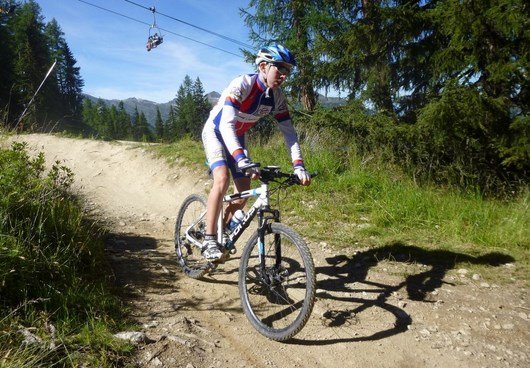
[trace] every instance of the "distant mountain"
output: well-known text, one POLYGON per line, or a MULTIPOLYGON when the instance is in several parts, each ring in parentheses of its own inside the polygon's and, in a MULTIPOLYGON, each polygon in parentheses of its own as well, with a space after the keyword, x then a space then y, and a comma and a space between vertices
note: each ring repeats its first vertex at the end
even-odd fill
MULTIPOLYGON (((152 101, 140 99, 132 97, 124 100, 109 99, 101 99, 109 107, 113 105, 117 107, 122 100, 123 102, 125 111, 132 116, 137 106, 139 112, 143 112, 149 124, 153 127, 156 120, 156 112, 157 106, 160 110, 161 116, 163 120, 166 120, 169 114, 170 106, 175 104, 175 99, 172 100, 165 103, 157 103, 152 101)), ((343 105, 346 103, 346 99, 335 97, 326 97, 320 94, 318 97, 323 106, 331 107, 343 105)), ((212 106, 216 104, 221 95, 217 91, 213 91, 205 95, 212 106)), ((90 99, 93 103, 97 102, 100 98, 95 97, 84 93, 85 98, 90 99)))
POLYGON ((328 97, 321 94, 318 94, 318 101, 325 107, 331 107, 342 106, 346 104, 347 100, 347 99, 342 98, 338 97, 328 97))
POLYGON ((84 97, 89 99, 94 103, 101 99, 105 104, 109 107, 113 105, 117 107, 121 101, 123 101, 125 111, 132 116, 135 111, 136 106, 139 112, 143 112, 149 124, 153 126, 156 120, 156 112, 157 106, 160 110, 161 116, 163 120, 166 120, 169 114, 169 110, 171 105, 175 103, 175 99, 165 103, 157 103, 152 101, 135 98, 134 97, 123 100, 118 100, 114 99, 111 100, 99 98, 86 94, 84 94, 84 97))
POLYGON ((214 106, 217 102, 221 95, 221 94, 215 91, 209 92, 211 93, 206 94, 206 96, 211 105, 214 106))

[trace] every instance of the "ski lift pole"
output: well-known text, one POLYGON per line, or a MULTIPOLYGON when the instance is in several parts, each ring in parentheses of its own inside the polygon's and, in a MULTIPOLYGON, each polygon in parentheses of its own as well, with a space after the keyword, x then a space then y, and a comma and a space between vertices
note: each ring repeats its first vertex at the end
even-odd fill
POLYGON ((31 105, 35 98, 37 94, 40 90, 51 73, 55 67, 57 62, 57 58, 55 60, 42 81, 31 99, 20 116, 15 127, 15 131, 18 127, 18 126, 24 117, 27 111, 31 105))

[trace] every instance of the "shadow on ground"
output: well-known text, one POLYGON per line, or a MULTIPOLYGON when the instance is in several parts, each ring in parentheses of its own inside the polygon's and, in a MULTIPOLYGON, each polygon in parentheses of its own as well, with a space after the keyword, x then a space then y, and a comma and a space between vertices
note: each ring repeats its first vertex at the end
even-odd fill
MULTIPOLYGON (((352 334, 348 336, 322 339, 294 338, 287 343, 306 345, 327 345, 348 342, 380 340, 406 331, 414 319, 394 300, 388 300, 394 293, 405 291, 409 300, 430 303, 435 303, 430 297, 431 293, 442 286, 447 272, 463 264, 481 265, 495 267, 514 261, 511 256, 496 252, 476 256, 446 250, 426 249, 399 242, 355 252, 352 256, 344 254, 326 258, 327 265, 316 268, 317 278, 317 306, 324 307, 325 311, 322 316, 317 316, 326 320, 325 327, 338 328, 351 324, 359 313, 374 307, 392 315, 394 322, 386 325, 390 326, 363 336, 352 334), (383 261, 421 265, 419 272, 406 272, 393 284, 383 283, 368 277, 369 270, 383 261), (332 305, 341 307, 333 309, 332 305)), ((155 290, 159 293, 176 293, 176 280, 181 277, 185 277, 181 272, 175 258, 158 250, 157 239, 127 234, 111 234, 106 241, 106 251, 115 274, 116 283, 125 297, 139 299, 143 298, 145 289, 155 290)), ((236 287, 237 283, 234 276, 238 272, 239 256, 234 256, 215 273, 214 277, 208 276, 202 281, 236 287)), ((204 308, 202 295, 195 295, 192 300, 186 300, 175 306, 169 313, 175 313, 184 306, 188 309, 200 309, 204 308)), ((216 307, 223 309, 233 302, 226 301, 226 305, 222 302, 216 307)))
MULTIPOLYGON (((151 293, 162 295, 169 295, 179 292, 175 281, 183 277, 174 254, 160 250, 161 246, 167 246, 163 242, 151 237, 119 233, 117 234, 109 234, 105 242, 105 251, 113 272, 114 282, 117 288, 117 293, 126 300, 141 302, 151 300, 151 293)), ((176 314, 178 310, 184 308, 195 309, 200 307, 202 302, 200 295, 190 299, 174 298, 174 301, 164 301, 169 304, 165 314, 176 314)), ((134 314, 141 315, 137 309, 134 314)))
POLYGON ((326 259, 327 266, 317 267, 317 297, 322 301, 338 301, 342 304, 349 303, 356 306, 350 309, 332 310, 326 311, 323 316, 327 321, 327 327, 338 327, 346 323, 357 314, 371 307, 382 308, 395 316, 394 327, 376 332, 371 335, 348 338, 342 338, 322 340, 293 339, 291 343, 310 345, 326 345, 340 342, 377 340, 401 333, 407 330, 413 319, 410 315, 401 308, 390 303, 387 299, 395 292, 405 289, 410 300, 430 303, 435 302, 429 299, 430 292, 436 290, 445 283, 444 279, 448 271, 462 264, 482 265, 496 267, 514 261, 511 256, 496 252, 489 253, 477 256, 445 250, 430 250, 397 242, 379 247, 357 252, 351 256, 345 255, 334 256, 326 259), (395 285, 388 285, 368 279, 368 271, 382 261, 391 261, 409 264, 422 264, 425 271, 408 275, 400 282, 395 285), (346 296, 353 293, 364 293, 372 296, 372 298, 362 298, 346 296))

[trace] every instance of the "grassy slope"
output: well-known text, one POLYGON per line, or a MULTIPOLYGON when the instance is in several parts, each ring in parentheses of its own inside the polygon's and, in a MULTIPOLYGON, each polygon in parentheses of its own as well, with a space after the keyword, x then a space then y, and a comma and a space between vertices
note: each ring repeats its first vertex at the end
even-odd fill
MULTIPOLYGON (((283 220, 313 241, 324 242, 351 254, 360 249, 378 249, 387 254, 398 253, 415 253, 429 263, 442 262, 469 267, 483 267, 506 263, 517 263, 517 276, 527 279, 529 274, 530 218, 528 214, 529 190, 510 201, 486 199, 474 193, 462 193, 454 190, 432 187, 420 187, 397 168, 373 158, 362 159, 351 153, 345 152, 339 157, 325 147, 314 148, 304 144, 302 148, 308 169, 318 173, 311 186, 291 189, 281 196, 281 208, 284 212, 283 220)), ((199 170, 205 169, 201 143, 185 140, 174 144, 157 146, 156 150, 171 161, 194 167, 199 170)), ((289 158, 281 137, 274 137, 267 145, 250 144, 253 159, 267 165, 279 165, 286 170, 290 169, 289 158)), ((493 278, 500 276, 490 273, 493 278)))
POLYGON ((112 332, 122 327, 126 320, 123 305, 113 292, 111 280, 106 279, 110 272, 101 272, 106 263, 103 251, 103 231, 84 218, 80 203, 67 192, 73 179, 70 171, 66 168, 55 165, 49 174, 44 171, 44 155, 30 159, 21 143, 10 149, 0 149, 0 367, 94 366, 103 367, 116 366, 123 355, 132 350, 130 346, 113 338, 112 332), (27 335, 32 334, 37 343, 25 344, 23 332, 27 335))

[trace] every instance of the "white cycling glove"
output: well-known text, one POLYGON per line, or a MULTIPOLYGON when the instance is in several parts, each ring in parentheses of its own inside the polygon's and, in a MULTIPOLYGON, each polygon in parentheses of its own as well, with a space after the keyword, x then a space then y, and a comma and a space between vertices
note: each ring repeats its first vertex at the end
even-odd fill
POLYGON ((246 175, 251 177, 255 175, 259 176, 260 172, 259 167, 254 167, 243 170, 247 167, 254 164, 249 158, 244 158, 237 162, 238 169, 244 173, 246 175))
POLYGON ((311 177, 308 171, 307 172, 303 166, 297 166, 294 168, 294 172, 300 181, 300 182, 302 185, 306 185, 310 183, 311 177))

